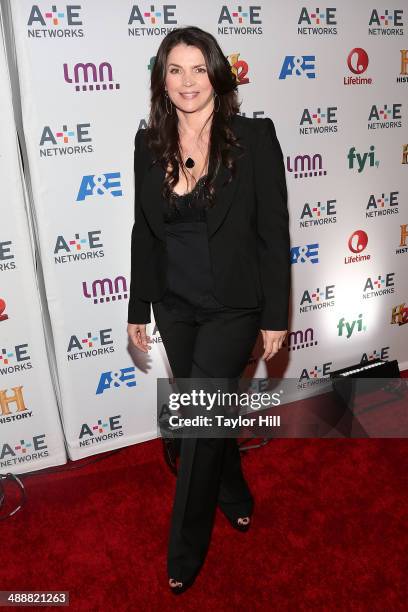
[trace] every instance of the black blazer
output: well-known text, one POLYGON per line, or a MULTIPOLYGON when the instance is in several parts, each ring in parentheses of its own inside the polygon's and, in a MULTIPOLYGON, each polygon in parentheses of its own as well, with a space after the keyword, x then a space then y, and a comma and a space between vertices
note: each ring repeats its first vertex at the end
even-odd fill
MULTIPOLYGON (((207 222, 209 245, 215 288, 215 297, 223 304, 233 307, 254 307, 262 304, 261 329, 287 330, 290 286, 290 245, 285 170, 282 152, 272 120, 268 118, 251 118, 235 115, 230 126, 246 150, 243 156, 236 160, 237 174, 230 184, 223 186, 230 173, 222 164, 215 179, 216 199, 215 207, 207 210, 207 222)), ((131 240, 131 277, 128 310, 128 323, 151 323, 150 303, 161 299, 166 287, 166 269, 167 261, 163 212, 164 204, 160 191, 166 173, 159 163, 151 165, 153 157, 145 142, 144 129, 138 129, 135 138, 134 162, 135 184, 135 218, 131 240)))

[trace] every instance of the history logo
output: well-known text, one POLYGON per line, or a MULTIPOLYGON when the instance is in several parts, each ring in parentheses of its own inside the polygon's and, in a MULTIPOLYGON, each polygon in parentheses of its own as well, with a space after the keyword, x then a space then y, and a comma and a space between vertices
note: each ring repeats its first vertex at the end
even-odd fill
POLYGON ((400 226, 400 241, 399 246, 396 250, 396 254, 407 254, 408 252, 407 242, 408 234, 408 224, 403 224, 401 225, 400 226))

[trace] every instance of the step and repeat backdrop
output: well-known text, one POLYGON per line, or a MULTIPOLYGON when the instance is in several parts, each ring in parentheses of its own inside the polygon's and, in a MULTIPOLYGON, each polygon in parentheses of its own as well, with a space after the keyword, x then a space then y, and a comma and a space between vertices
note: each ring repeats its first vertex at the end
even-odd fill
MULTIPOLYGON (((305 2, 238 4, 211 1, 166 3, 91 0, 74 4, 14 0, 8 5, 15 57, 11 70, 17 71, 22 121, 17 127, 26 146, 34 212, 57 367, 62 422, 69 456, 75 459, 156 437, 156 378, 172 376, 153 316, 147 330, 154 343, 148 356, 129 346, 126 327, 130 271, 130 240, 134 214, 133 156, 134 135, 148 120, 150 70, 164 34, 179 26, 196 25, 216 35, 236 77, 243 115, 272 118, 285 158, 291 225, 292 291, 290 332, 284 348, 268 365, 260 360, 261 337, 243 375, 258 378, 283 376, 296 379, 299 395, 317 392, 322 379, 338 368, 375 358, 398 359, 401 369, 407 367, 408 273, 408 141, 407 118, 408 65, 407 12, 404 3, 336 2, 326 6, 305 2)), ((36 384, 43 408, 55 415, 53 391, 37 375, 36 384)), ((23 325, 9 331, 7 346, 27 341, 23 325)), ((17 279, 12 296, 22 314, 32 313, 17 290, 17 279)), ((1 388, 10 388, 14 380, 6 374, 1 388)), ((33 435, 38 422, 26 420, 33 435)), ((14 208, 9 190, 6 210, 14 208)), ((19 424, 8 435, 18 437, 19 424)), ((3 226, 0 240, 9 240, 3 226)), ((8 323, 0 322, 1 334, 8 323)))
POLYGON ((66 455, 63 436, 51 374, 52 370, 49 366, 35 266, 34 244, 26 212, 25 191, 13 113, 10 82, 7 67, 2 29, 0 27, 0 135, 0 179, 3 194, 0 198, 0 473, 21 473, 65 463, 66 455))

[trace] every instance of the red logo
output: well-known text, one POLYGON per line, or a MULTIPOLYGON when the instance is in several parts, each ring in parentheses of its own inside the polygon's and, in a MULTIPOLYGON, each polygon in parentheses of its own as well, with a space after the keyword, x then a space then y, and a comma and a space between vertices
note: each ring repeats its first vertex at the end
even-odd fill
POLYGON ((356 230, 350 237, 348 241, 348 246, 350 250, 354 253, 361 253, 367 247, 368 241, 368 236, 366 232, 362 230, 356 230))
POLYGON ((349 70, 355 74, 361 74, 366 71, 368 67, 369 61, 368 55, 364 49, 360 48, 354 48, 349 54, 347 59, 347 63, 349 70))

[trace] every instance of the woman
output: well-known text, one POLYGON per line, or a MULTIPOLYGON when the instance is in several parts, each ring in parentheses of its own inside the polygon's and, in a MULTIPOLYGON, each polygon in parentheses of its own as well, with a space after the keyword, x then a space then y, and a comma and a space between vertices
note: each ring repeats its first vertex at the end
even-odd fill
MULTIPOLYGON (((237 86, 229 64, 213 36, 197 27, 186 27, 172 30, 160 44, 151 75, 151 107, 147 130, 138 130, 135 140, 135 220, 132 232, 131 277, 127 332, 135 346, 146 353, 151 347, 146 331, 151 304, 174 378, 233 378, 242 375, 260 330, 263 336, 264 358, 267 362, 281 347, 287 332, 290 279, 289 238, 286 183, 282 152, 271 119, 248 119, 238 115, 237 86)), ((253 499, 242 472, 239 449, 235 438, 182 438, 180 446, 180 458, 171 523, 167 563, 170 587, 173 593, 182 593, 192 584, 202 565, 208 548, 217 503, 233 527, 243 532, 249 528, 253 507, 253 499)))

